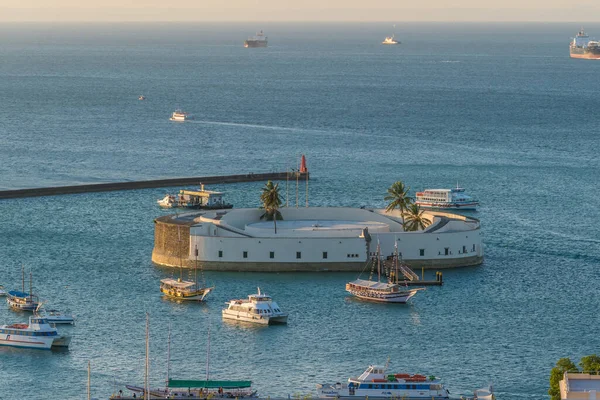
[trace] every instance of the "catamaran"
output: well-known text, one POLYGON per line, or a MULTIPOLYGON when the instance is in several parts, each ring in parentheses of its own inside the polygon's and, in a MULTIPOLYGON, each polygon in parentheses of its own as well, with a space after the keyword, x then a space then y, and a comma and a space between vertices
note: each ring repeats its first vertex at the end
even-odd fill
POLYGON ((367 266, 371 265, 371 274, 368 280, 361 279, 357 279, 346 284, 346 291, 359 298, 370 301, 392 303, 405 303, 419 291, 426 289, 424 288, 403 288, 398 282, 398 277, 402 267, 398 261, 398 254, 397 245, 395 246, 394 267, 393 271, 388 271, 388 278, 386 283, 381 281, 382 270, 380 250, 380 246, 378 242, 376 255, 370 261, 367 266), (376 265, 377 271, 377 280, 371 279, 376 265))
POLYGON ((57 329, 53 326, 44 318, 36 316, 29 316, 29 324, 22 324, 20 323, 0 326, 0 345, 23 348, 49 350, 53 347, 68 347, 71 340, 70 336, 59 335, 57 329))

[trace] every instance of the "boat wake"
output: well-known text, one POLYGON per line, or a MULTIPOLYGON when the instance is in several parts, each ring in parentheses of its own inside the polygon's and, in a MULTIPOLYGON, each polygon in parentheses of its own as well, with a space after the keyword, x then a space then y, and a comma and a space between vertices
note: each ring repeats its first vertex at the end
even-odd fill
POLYGON ((312 133, 327 132, 322 130, 299 128, 287 127, 267 125, 251 124, 228 122, 215 121, 199 120, 191 120, 185 122, 192 123, 211 125, 228 126, 241 127, 270 130, 288 131, 297 132, 314 132, 312 133))

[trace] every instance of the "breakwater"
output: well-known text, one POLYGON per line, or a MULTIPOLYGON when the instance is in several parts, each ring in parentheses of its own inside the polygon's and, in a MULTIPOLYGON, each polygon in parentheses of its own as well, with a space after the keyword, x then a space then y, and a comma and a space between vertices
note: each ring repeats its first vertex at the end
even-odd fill
POLYGON ((278 180, 295 179, 304 180, 309 179, 309 172, 271 172, 269 173, 254 173, 234 175, 215 176, 174 178, 139 181, 116 182, 39 188, 32 188, 0 191, 0 199, 48 196, 83 193, 142 189, 179 186, 187 185, 236 183, 257 181, 278 180))

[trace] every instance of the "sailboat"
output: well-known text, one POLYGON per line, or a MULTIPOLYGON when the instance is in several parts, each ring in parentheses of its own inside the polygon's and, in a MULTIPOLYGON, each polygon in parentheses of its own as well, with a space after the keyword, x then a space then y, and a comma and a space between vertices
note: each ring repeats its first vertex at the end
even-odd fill
POLYGON ((39 304, 39 298, 33 294, 32 289, 32 275, 30 272, 30 288, 29 292, 25 292, 25 276, 24 267, 22 267, 22 291, 14 290, 8 292, 7 297, 7 302, 10 307, 17 310, 34 311, 38 308, 39 304))
POLYGON ((194 271, 195 277, 194 281, 187 281, 183 280, 183 274, 181 244, 181 238, 180 231, 178 231, 179 235, 180 251, 180 275, 179 279, 167 278, 161 280, 160 291, 168 298, 177 300, 194 301, 204 301, 205 297, 212 291, 213 287, 207 287, 204 282, 204 277, 202 273, 202 283, 198 283, 198 249, 196 245, 195 250, 195 267, 194 271))
POLYGON ((386 283, 381 281, 382 270, 381 261, 380 246, 378 242, 376 255, 368 262, 366 267, 372 265, 371 275, 368 280, 360 279, 360 278, 346 284, 346 291, 359 298, 370 301, 390 303, 405 303, 419 291, 426 290, 423 288, 404 288, 399 285, 398 280, 398 257, 397 244, 395 247, 395 259, 393 277, 388 278, 386 283), (377 266, 377 280, 372 280, 373 268, 377 266))
POLYGON ((149 372, 149 334, 148 317, 147 317, 146 340, 146 366, 144 387, 129 385, 125 385, 126 389, 134 393, 130 396, 124 395, 122 391, 110 397, 110 399, 132 400, 142 398, 147 393, 149 399, 171 399, 202 400, 222 398, 233 399, 257 399, 257 392, 251 386, 251 381, 209 380, 209 373, 210 345, 210 324, 208 330, 207 354, 206 369, 206 380, 179 380, 170 378, 171 327, 169 327, 167 354, 167 360, 166 364, 167 370, 166 387, 162 388, 151 388, 148 380, 149 372), (139 398, 135 393, 141 394, 139 398))

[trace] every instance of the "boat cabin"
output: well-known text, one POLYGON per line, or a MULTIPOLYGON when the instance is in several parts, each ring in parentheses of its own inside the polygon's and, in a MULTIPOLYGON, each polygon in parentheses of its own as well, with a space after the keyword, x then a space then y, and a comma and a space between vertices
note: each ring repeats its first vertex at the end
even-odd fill
POLYGON ((213 191, 204 189, 204 185, 201 185, 200 191, 186 190, 180 190, 179 196, 180 200, 188 203, 189 205, 214 207, 218 206, 225 205, 223 198, 223 192, 213 191))

